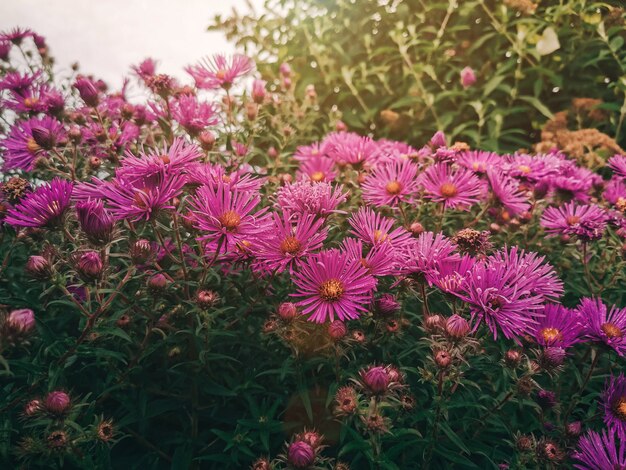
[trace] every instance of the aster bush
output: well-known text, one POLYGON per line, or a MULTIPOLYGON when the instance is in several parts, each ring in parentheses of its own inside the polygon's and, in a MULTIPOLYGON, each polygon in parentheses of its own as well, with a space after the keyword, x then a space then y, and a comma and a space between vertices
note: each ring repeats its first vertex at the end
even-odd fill
MULTIPOLYGON (((259 469, 622 468, 626 430, 626 380, 621 372, 626 351, 626 156, 617 153, 595 171, 558 148, 543 152, 494 152, 492 144, 476 148, 439 128, 421 140, 366 135, 321 105, 317 90, 284 62, 273 77, 246 55, 206 57, 189 66, 185 83, 160 72, 151 58, 135 66, 122 90, 112 91, 99 79, 77 72, 55 76, 45 39, 30 30, 17 28, 0 34, 1 183, 0 188, 0 462, 7 468, 247 468, 259 469), (131 89, 142 91, 142 101, 129 100, 131 89)), ((460 86, 470 89, 479 77, 464 69, 460 86)))

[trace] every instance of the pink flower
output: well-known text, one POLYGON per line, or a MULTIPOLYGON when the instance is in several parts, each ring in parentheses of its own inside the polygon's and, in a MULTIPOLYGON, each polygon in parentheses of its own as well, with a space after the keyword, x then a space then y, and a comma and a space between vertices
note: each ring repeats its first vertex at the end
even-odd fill
POLYGON ((290 464, 297 468, 306 468, 311 466, 315 461, 315 451, 311 445, 304 441, 295 441, 289 445, 287 458, 290 464))
POLYGON ((622 178, 626 178, 626 156, 621 155, 617 154, 619 155, 615 155, 608 160, 608 166, 614 171, 616 175, 620 176, 622 178))
POLYGON ((320 216, 325 216, 338 211, 337 206, 346 200, 347 193, 343 193, 343 186, 333 187, 330 183, 322 182, 318 183, 302 181, 292 184, 288 184, 278 189, 276 194, 277 204, 279 207, 290 212, 300 214, 311 213, 320 216))
POLYGON ((254 67, 254 62, 249 58, 241 54, 236 54, 229 57, 219 54, 217 54, 210 58, 206 58, 196 65, 189 66, 185 69, 192 77, 195 81, 197 87, 201 89, 215 89, 220 88, 229 89, 233 84, 236 79, 251 72, 254 67))
POLYGON ((418 170, 417 165, 407 159, 396 159, 386 163, 379 164, 366 179, 362 186, 364 200, 377 206, 381 206, 385 205, 393 207, 402 202, 408 202, 416 191, 417 187, 416 175, 418 170))
POLYGON ((564 235, 575 236, 584 241, 588 241, 601 238, 606 228, 608 216, 602 208, 594 204, 578 204, 573 201, 559 207, 547 207, 540 220, 541 226, 545 228, 548 234, 557 235, 564 235))
POLYGON ((298 271, 293 274, 292 279, 298 290, 291 296, 304 298, 296 304, 303 308, 303 314, 310 315, 308 320, 320 323, 334 320, 336 315, 342 321, 358 318, 361 312, 366 311, 376 284, 375 280, 359 262, 349 259, 346 254, 334 249, 321 252, 308 258, 302 262, 298 271))
POLYGON ((66 134, 61 123, 55 119, 48 116, 40 118, 30 118, 29 120, 16 123, 10 130, 8 135, 2 142, 2 146, 5 150, 3 157, 3 170, 18 169, 33 171, 37 158, 47 158, 50 152, 57 144, 65 139, 66 134))
POLYGON ((462 69, 460 73, 461 83, 464 88, 467 88, 471 86, 476 82, 476 78, 474 70, 471 67, 467 66, 466 67, 462 69))
POLYGON ((62 415, 68 410, 71 405, 71 400, 69 396, 66 392, 62 391, 51 391, 46 397, 44 403, 47 410, 51 413, 57 415, 62 415))
POLYGON ((69 206, 73 188, 73 183, 55 177, 50 183, 46 183, 27 195, 15 206, 9 210, 5 220, 7 224, 20 227, 55 227, 62 223, 65 212, 69 206))
POLYGON ((362 207, 350 217, 349 222, 352 228, 351 233, 370 245, 375 245, 385 243, 389 243, 395 249, 399 249, 408 245, 412 239, 411 234, 401 227, 392 230, 394 221, 381 215, 366 207, 362 207))
POLYGON ((519 190, 519 183, 506 175, 499 169, 488 167, 487 171, 487 175, 491 188, 494 199, 512 216, 528 211, 530 208, 530 204, 525 196, 519 190))
POLYGON ((302 161, 296 175, 298 180, 302 180, 314 182, 328 182, 332 181, 336 178, 337 174, 334 168, 335 165, 333 160, 327 157, 319 156, 302 161))
POLYGON ((35 323, 35 319, 34 312, 29 309, 20 309, 16 310, 13 310, 9 315, 6 321, 8 325, 14 330, 22 332, 26 332, 30 330, 34 327, 35 323))
POLYGON ((481 182, 473 173, 463 168, 452 169, 447 163, 437 163, 426 170, 418 179, 419 183, 423 186, 426 192, 426 197, 434 201, 443 203, 445 208, 451 208, 466 209, 478 201, 477 197, 481 194, 481 182))
POLYGON ((170 107, 172 116, 192 137, 197 135, 208 126, 212 126, 217 124, 216 110, 212 104, 198 101, 195 96, 183 95, 170 102, 170 107))

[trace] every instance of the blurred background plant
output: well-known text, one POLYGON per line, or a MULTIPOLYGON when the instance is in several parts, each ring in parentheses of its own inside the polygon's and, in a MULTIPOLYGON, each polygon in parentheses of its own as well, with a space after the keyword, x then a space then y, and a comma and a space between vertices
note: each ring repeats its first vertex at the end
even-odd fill
POLYGON ((539 143, 544 147, 575 148, 575 156, 595 166, 625 144, 624 119, 626 115, 626 57, 623 2, 617 0, 598 2, 583 0, 497 0, 439 0, 435 1, 359 0, 268 0, 261 12, 235 13, 229 17, 217 16, 209 29, 222 30, 244 50, 260 58, 264 75, 277 78, 279 63, 288 62, 298 71, 297 90, 302 93, 309 84, 315 86, 322 111, 336 111, 351 130, 381 137, 400 137, 417 146, 438 130, 444 130, 450 138, 493 151, 512 151, 539 143))

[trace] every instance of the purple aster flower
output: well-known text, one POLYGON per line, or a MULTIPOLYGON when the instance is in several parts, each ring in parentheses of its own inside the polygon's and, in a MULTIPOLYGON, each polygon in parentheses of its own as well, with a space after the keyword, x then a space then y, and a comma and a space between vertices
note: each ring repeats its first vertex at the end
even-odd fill
POLYGON ((41 77, 41 73, 39 72, 32 74, 16 72, 8 72, 0 81, 0 91, 8 91, 15 96, 22 96, 27 95, 30 89, 38 82, 41 77))
POLYGON ((626 211, 626 183, 624 179, 619 177, 613 177, 606 185, 603 193, 603 197, 606 201, 615 206, 619 210, 626 211))
POLYGON ((512 216, 530 210, 530 205, 527 199, 519 190, 519 183, 515 180, 504 174, 501 170, 493 168, 488 168, 486 173, 490 184, 493 195, 496 201, 503 206, 506 211, 512 216))
POLYGON ((298 180, 302 180, 314 182, 328 182, 332 181, 336 178, 337 174, 334 168, 335 165, 333 160, 323 156, 311 158, 302 161, 297 172, 296 176, 298 180))
POLYGON ((501 260, 490 259, 489 261, 477 263, 464 279, 462 287, 463 293, 457 296, 470 305, 472 319, 476 319, 475 328, 484 320, 496 340, 500 330, 506 338, 510 339, 533 331, 536 324, 535 316, 541 314, 544 298, 538 294, 532 295, 527 288, 526 282, 521 275, 501 260))
POLYGON ((325 216, 334 212, 341 212, 337 210, 338 205, 346 201, 347 193, 343 193, 343 186, 334 187, 329 183, 323 182, 317 183, 305 181, 301 181, 293 184, 288 184, 278 189, 276 195, 277 203, 279 207, 290 212, 300 214, 311 213, 321 216, 325 216))
POLYGON ((496 153, 492 152, 472 150, 474 151, 465 151, 459 154, 456 159, 456 163, 476 173, 485 173, 488 168, 498 166, 502 161, 502 157, 496 153))
POLYGON ((202 186, 196 192, 190 203, 193 209, 194 220, 198 229, 204 232, 199 239, 220 247, 220 251, 227 252, 233 249, 236 245, 245 242, 248 237, 255 237, 265 229, 265 221, 262 216, 266 213, 266 208, 253 213, 260 201, 260 197, 257 193, 241 191, 232 188, 224 184, 218 184, 214 186, 202 186))
POLYGON ((2 40, 0 40, 0 60, 7 61, 8 61, 10 52, 12 47, 10 42, 2 40))
POLYGON ((426 278, 430 285, 434 285, 440 290, 445 293, 452 294, 460 294, 464 279, 473 267, 476 262, 470 255, 464 255, 461 257, 451 257, 438 262, 436 268, 428 271, 426 278))
POLYGON ((621 470, 626 468, 626 441, 619 439, 617 445, 613 433, 604 430, 601 434, 590 431, 578 441, 578 450, 571 456, 580 463, 573 464, 575 468, 581 470, 621 470))
POLYGON ((426 279, 431 278, 439 273, 440 264, 453 262, 460 259, 459 254, 455 252, 457 246, 441 233, 423 232, 417 239, 410 242, 400 251, 402 266, 401 271, 406 274, 426 276, 426 279))
POLYGON ((461 83, 464 88, 467 88, 473 85, 476 81, 476 76, 474 71, 471 67, 467 66, 462 69, 460 73, 460 77, 461 83))
POLYGON ((20 27, 15 27, 8 31, 4 31, 0 33, 0 40, 8 41, 18 46, 25 38, 32 36, 33 32, 29 29, 25 29, 20 27))
POLYGON ((92 107, 96 107, 100 101, 99 90, 97 85, 95 81, 88 77, 83 76, 79 75, 75 81, 74 86, 78 91, 81 98, 88 106, 92 107))
POLYGON ((216 89, 220 88, 229 89, 233 84, 236 79, 251 72, 254 68, 254 62, 246 56, 241 54, 236 54, 232 56, 226 56, 217 54, 212 57, 204 59, 196 65, 186 67, 185 69, 193 78, 197 87, 201 89, 216 89))
POLYGON ((186 168, 187 177, 189 184, 213 186, 219 184, 224 184, 228 185, 233 189, 237 189, 241 191, 258 191, 264 182, 264 178, 255 178, 251 173, 251 169, 247 168, 242 164, 233 172, 227 173, 224 167, 218 164, 204 163, 195 163, 186 168))
POLYGON ((581 205, 572 201, 559 207, 548 207, 544 212, 539 223, 546 229, 547 233, 554 235, 567 235, 576 236, 584 241, 598 239, 602 237, 607 224, 608 216, 602 208, 594 204, 581 205))
POLYGON ((538 323, 533 326, 533 335, 538 344, 547 347, 554 347, 567 348, 577 343, 582 341, 583 330, 578 313, 559 304, 546 304, 542 316, 537 318, 538 323))
POLYGON ((319 323, 334 320, 336 315, 342 321, 358 318, 361 312, 367 311, 376 283, 375 279, 360 262, 349 259, 347 255, 337 250, 328 250, 309 257, 301 263, 299 270, 293 274, 292 279, 298 290, 291 296, 304 298, 296 304, 302 308, 302 314, 309 315, 309 320, 319 323))
POLYGON ((324 139, 323 144, 325 146, 326 154, 335 161, 338 166, 344 166, 349 164, 359 169, 364 163, 373 164, 378 151, 378 146, 376 142, 368 137, 361 136, 355 133, 341 132, 339 133, 331 133, 324 139))
POLYGON ((616 435, 622 441, 626 441, 626 379, 622 373, 618 376, 611 376, 606 383, 602 398, 602 405, 604 409, 604 421, 609 430, 616 435))
POLYGON ((416 177, 418 169, 416 164, 407 159, 396 159, 388 162, 380 164, 366 177, 365 181, 362 185, 363 198, 364 200, 377 206, 389 206, 394 207, 403 202, 409 202, 416 191, 418 187, 416 177))
POLYGON ((281 216, 273 213, 273 223, 268 226, 268 231, 259 236, 258 247, 255 251, 256 259, 270 271, 282 272, 288 268, 292 272, 297 263, 308 256, 313 252, 320 249, 327 235, 327 229, 323 228, 324 219, 317 218, 312 214, 306 214, 299 216, 292 215, 285 211, 281 216))
POLYGON ((19 203, 9 210, 5 220, 7 224, 18 227, 53 227, 58 226, 62 222, 64 214, 69 205, 73 187, 72 183, 68 181, 55 178, 49 183, 44 184, 22 198, 19 203))
POLYGON ((40 157, 48 157, 48 151, 54 148, 57 144, 65 139, 65 132, 61 123, 55 119, 48 116, 40 118, 32 118, 26 121, 16 123, 11 129, 8 136, 2 143, 5 150, 3 157, 4 159, 3 170, 20 169, 27 171, 33 170, 36 160, 40 157))
POLYGON ((396 256, 395 252, 389 243, 379 244, 373 246, 366 250, 361 240, 348 237, 346 237, 343 241, 341 246, 351 260, 358 261, 367 269, 368 273, 374 276, 383 276, 392 274, 395 270, 396 261, 395 260, 396 256))
POLYGON ((399 249, 407 245, 412 239, 411 234, 402 227, 392 229, 394 221, 375 212, 370 207, 362 207, 355 213, 353 213, 348 221, 352 228, 351 233, 355 235, 366 243, 373 245, 387 243, 391 244, 394 249, 399 249))
POLYGON ((445 208, 467 209, 473 204, 477 202, 477 198, 481 192, 481 182, 472 172, 462 168, 453 169, 447 163, 437 163, 426 170, 418 179, 419 183, 423 186, 426 192, 425 196, 433 201, 443 203, 445 208))
POLYGON ((212 126, 218 123, 216 114, 216 110, 212 104, 205 102, 199 102, 195 96, 183 95, 171 102, 170 106, 172 117, 193 137, 197 135, 208 126, 212 126))
POLYGON ((304 162, 309 160, 327 156, 326 153, 326 145, 323 143, 317 142, 310 145, 297 147, 293 157, 296 160, 300 162, 304 162))
POLYGON ((617 154, 612 157, 608 160, 608 164, 609 168, 614 171, 614 173, 622 178, 626 178, 626 156, 617 154))
POLYGON ((544 263, 546 256, 538 256, 537 253, 520 250, 515 246, 509 249, 504 248, 496 252, 489 257, 490 261, 500 262, 506 265, 512 270, 516 272, 520 279, 519 287, 526 290, 532 295, 536 294, 551 299, 558 299, 563 293, 563 283, 559 278, 553 267, 548 263, 544 263))
POLYGON ((140 78, 144 80, 155 75, 156 71, 157 62, 151 58, 147 58, 137 65, 131 67, 134 73, 140 78))
POLYGON ((585 328, 585 332, 587 337, 594 341, 601 342, 616 351, 618 355, 623 356, 626 352, 626 308, 620 309, 613 305, 607 314, 607 307, 599 298, 583 298, 577 309, 581 317, 581 321, 585 328))
POLYGON ((594 174, 591 170, 572 165, 562 165, 559 174, 548 179, 550 185, 555 195, 562 201, 569 201, 574 199, 582 202, 586 202, 590 200, 589 192, 592 188, 594 183, 599 175, 594 174))

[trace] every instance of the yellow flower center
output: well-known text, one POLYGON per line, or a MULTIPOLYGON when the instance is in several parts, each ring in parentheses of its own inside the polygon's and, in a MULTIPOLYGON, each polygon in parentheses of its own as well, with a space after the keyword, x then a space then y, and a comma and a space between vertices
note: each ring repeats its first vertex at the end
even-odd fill
POLYGON ((241 217, 234 211, 225 211, 218 219, 224 228, 228 231, 234 231, 238 227, 241 222, 241 217))
POLYGON ((325 177, 324 173, 320 171, 315 171, 317 172, 313 172, 310 177, 312 181, 316 182, 320 182, 324 181, 325 177))
POLYGON ((388 239, 388 234, 379 230, 375 230, 374 233, 374 239, 375 243, 383 242, 388 239))
POLYGON ((39 101, 40 100, 36 97, 28 97, 24 99, 24 104, 27 108, 31 108, 37 105, 39 101))
POLYGON ((297 238, 293 236, 289 236, 283 240, 280 244, 280 251, 284 254, 296 254, 301 248, 301 243, 297 238))
POLYGON ((170 159, 169 155, 165 154, 164 154, 159 157, 162 162, 167 165, 168 164, 169 164, 171 160, 170 159))
POLYGON ((442 184, 440 188, 440 191, 442 196, 447 198, 451 198, 457 195, 458 191, 456 187, 453 183, 449 182, 445 182, 447 183, 442 184))
POLYGON ((392 181, 387 183, 386 188, 387 193, 391 195, 396 195, 400 193, 402 189, 402 185, 397 181, 392 181))
POLYGON ((220 80, 224 79, 226 75, 226 71, 222 69, 219 69, 215 74, 216 78, 220 79, 220 80))
POLYGON ((531 173, 531 169, 529 166, 525 165, 520 165, 518 168, 521 173, 526 174, 526 175, 531 173))
POLYGON ((541 337, 547 342, 551 342, 553 341, 562 339, 562 336, 560 332, 557 328, 549 327, 545 327, 547 328, 543 328, 540 332, 541 337))
POLYGON ((621 396, 613 402, 611 407, 614 414, 622 421, 626 422, 626 396, 621 396))
POLYGON ((339 279, 333 278, 322 283, 319 288, 319 294, 322 299, 329 302, 334 302, 340 299, 345 291, 343 283, 339 279))
POLYGON ((623 332, 618 326, 613 323, 608 322, 601 325, 602 330, 609 339, 617 338, 621 338, 623 336, 623 332))
POLYGON ((28 139, 26 146, 29 152, 33 154, 37 153, 41 148, 32 137, 28 139))
POLYGON ((580 217, 572 215, 567 217, 566 220, 567 225, 571 226, 574 225, 580 221, 580 217))

